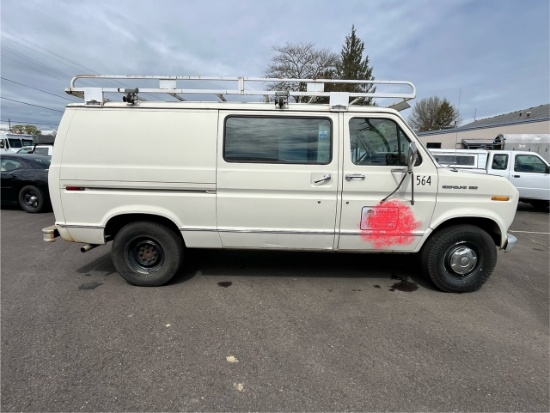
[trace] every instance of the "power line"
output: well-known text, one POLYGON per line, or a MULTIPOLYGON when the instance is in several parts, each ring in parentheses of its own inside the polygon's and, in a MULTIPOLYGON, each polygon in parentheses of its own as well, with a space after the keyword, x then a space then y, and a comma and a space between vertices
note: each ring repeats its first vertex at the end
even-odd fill
POLYGON ((27 121, 15 120, 11 119, 0 119, 0 122, 7 123, 26 124, 31 124, 37 126, 57 127, 59 125, 55 124, 50 124, 42 123, 31 121, 25 120, 27 121))
POLYGON ((42 106, 32 104, 16 100, 3 97, 0 97, 0 99, 2 99, 19 103, 35 107, 46 109, 53 111, 60 112, 58 113, 63 113, 63 111, 61 111, 54 109, 42 106))
MULTIPOLYGON (((2 29, 0 30, 4 32, 13 37, 16 37, 22 40, 22 41, 31 45, 35 48, 37 52, 45 56, 53 59, 59 62, 68 66, 71 65, 77 69, 81 68, 87 71, 92 72, 89 68, 72 61, 50 50, 39 45, 24 38, 20 35, 9 31, 10 30, 2 29), (43 50, 55 57, 50 56, 46 54, 39 51, 43 50), (64 63, 54 57, 58 58, 69 63, 64 63)), ((9 39, 12 41, 20 45, 32 50, 32 48, 21 43, 13 39, 9 39)))
MULTIPOLYGON (((38 44, 26 39, 20 35, 2 28, 0 30, 9 36, 18 38, 32 46, 30 47, 17 41, 17 40, 8 37, 9 40, 28 49, 67 66, 78 69, 82 69, 91 74, 97 74, 97 72, 85 66, 71 60, 38 44), (41 52, 40 50, 47 52, 45 53, 41 52), (49 53, 52 56, 48 56, 49 53)), ((131 87, 125 82, 119 81, 120 85, 110 80, 105 81, 117 87, 121 85, 128 87, 131 87)), ((86 86, 92 86, 89 82, 80 80, 81 83, 86 86)), ((156 96, 160 100, 165 100, 163 95, 160 99, 158 95, 153 94, 150 96, 156 96)), ((67 75, 65 76, 72 77, 67 75)))
MULTIPOLYGON (((5 58, 12 60, 18 64, 24 66, 41 73, 48 76, 56 77, 44 71, 28 65, 17 60, 12 57, 5 55, 4 56, 3 54, 2 59, 7 59, 5 58)), ((65 80, 68 78, 66 77, 62 77, 59 75, 58 74, 56 79, 65 80)))
POLYGON ((38 66, 41 66, 50 71, 57 74, 62 76, 65 78, 71 77, 70 75, 63 72, 45 64, 39 62, 20 53, 4 45, 0 45, 1 48, 10 52, 16 56, 20 58, 24 59, 38 66))
POLYGON ((3 80, 17 84, 31 89, 35 90, 54 96, 67 100, 74 102, 66 97, 55 94, 39 89, 20 83, 3 77, 0 77, 3 80))

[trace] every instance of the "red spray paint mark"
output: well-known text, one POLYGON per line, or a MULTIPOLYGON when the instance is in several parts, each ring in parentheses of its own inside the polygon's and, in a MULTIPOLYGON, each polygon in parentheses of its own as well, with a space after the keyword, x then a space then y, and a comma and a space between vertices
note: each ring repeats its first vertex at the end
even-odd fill
POLYGON ((371 208, 364 208, 361 221, 362 238, 366 241, 373 243, 375 248, 379 249, 386 248, 393 245, 404 245, 412 243, 416 237, 411 233, 420 227, 421 222, 415 220, 414 214, 411 207, 405 202, 398 200, 392 200, 371 208))

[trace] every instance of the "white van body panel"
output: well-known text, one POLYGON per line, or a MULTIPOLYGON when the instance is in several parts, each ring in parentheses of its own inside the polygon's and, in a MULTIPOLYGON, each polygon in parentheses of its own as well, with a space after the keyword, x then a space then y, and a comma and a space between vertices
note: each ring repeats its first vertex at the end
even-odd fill
POLYGON ((70 139, 66 138, 68 133, 58 133, 55 153, 51 163, 55 164, 53 177, 58 173, 58 199, 63 211, 63 221, 57 223, 68 229, 72 239, 80 239, 74 234, 88 234, 82 242, 98 243, 98 228, 104 228, 110 218, 123 214, 149 214, 168 218, 182 231, 189 246, 202 247, 220 245, 219 237, 216 232, 216 218, 215 214, 217 113, 189 111, 183 116, 180 112, 151 110, 129 111, 123 108, 111 110, 82 110, 68 109, 71 121, 65 127, 70 130, 70 139), (84 187, 83 191, 68 191, 66 187, 84 187), (60 161, 64 165, 60 170, 56 169, 60 161), (88 232, 83 229, 88 226, 94 227, 88 232), (148 139, 142 139, 144 132, 148 139), (163 147, 161 153, 155 150, 163 147))
POLYGON ((440 188, 431 225, 433 229, 437 228, 445 222, 455 217, 470 218, 488 218, 498 226, 499 231, 506 231, 515 216, 515 209, 520 195, 514 187, 515 196, 506 201, 500 201, 486 202, 494 196, 506 193, 510 190, 511 185, 508 180, 490 175, 473 173, 469 171, 453 170, 446 168, 438 168, 440 188))
POLYGON ((406 173, 404 166, 382 165, 355 165, 351 160, 349 121, 355 118, 385 119, 396 125, 409 140, 416 141, 413 133, 395 110, 370 107, 352 108, 347 112, 319 111, 318 105, 290 105, 287 110, 274 112, 262 104, 231 104, 208 103, 199 105, 183 102, 170 104, 142 103, 138 108, 110 102, 101 108, 70 105, 60 125, 50 171, 50 190, 57 223, 67 240, 97 244, 105 243, 104 229, 114 217, 132 214, 152 215, 168 219, 180 230, 188 247, 213 248, 255 248, 406 252, 418 251, 429 234, 440 224, 453 217, 469 215, 450 206, 466 205, 473 217, 480 210, 486 210, 485 216, 496 222, 502 235, 513 219, 507 211, 502 219, 503 203, 491 202, 490 194, 509 195, 509 203, 517 202, 517 192, 505 181, 495 187, 493 179, 474 191, 444 191, 441 186, 477 183, 477 178, 463 176, 459 180, 442 172, 422 146, 418 148, 422 163, 414 168, 414 176, 406 176, 401 188, 381 205, 382 200, 395 190, 406 173), (246 163, 226 163, 223 154, 225 118, 244 115, 275 117, 325 118, 331 122, 333 144, 330 163, 325 165, 246 163), (372 213, 389 220, 388 227, 371 228, 365 223, 372 213), (411 216, 408 228, 395 228, 393 219, 411 216), (345 176, 357 174, 366 178, 346 180, 345 176), (329 174, 331 179, 315 183, 329 174))

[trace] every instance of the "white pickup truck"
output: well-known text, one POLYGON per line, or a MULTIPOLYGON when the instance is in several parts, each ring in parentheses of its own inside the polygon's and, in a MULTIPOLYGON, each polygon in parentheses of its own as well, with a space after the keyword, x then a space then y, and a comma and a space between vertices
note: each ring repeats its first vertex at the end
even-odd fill
POLYGON ((521 201, 531 203, 536 209, 548 209, 550 202, 550 187, 549 164, 538 153, 523 151, 493 150, 464 150, 430 149, 430 151, 440 165, 472 171, 502 176, 508 179, 518 189, 521 201))

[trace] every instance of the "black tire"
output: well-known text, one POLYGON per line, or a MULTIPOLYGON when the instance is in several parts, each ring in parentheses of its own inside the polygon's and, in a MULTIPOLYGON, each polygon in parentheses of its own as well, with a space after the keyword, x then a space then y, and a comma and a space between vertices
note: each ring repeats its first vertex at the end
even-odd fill
POLYGON ((424 271, 428 273, 435 285, 443 291, 464 293, 478 290, 488 279, 494 270, 497 260, 497 249, 494 241, 488 233, 478 227, 471 225, 458 225, 445 228, 431 236, 424 246, 421 252, 421 260, 424 271))
POLYGON ((183 265, 184 247, 183 240, 179 234, 163 225, 153 222, 140 221, 127 224, 116 235, 111 249, 112 260, 117 271, 128 283, 138 286, 159 286, 166 283, 179 272, 183 265))
POLYGON ((46 203, 44 194, 42 190, 37 187, 33 185, 26 185, 20 190, 19 195, 19 203, 22 209, 29 213, 38 213, 44 210, 46 203))

